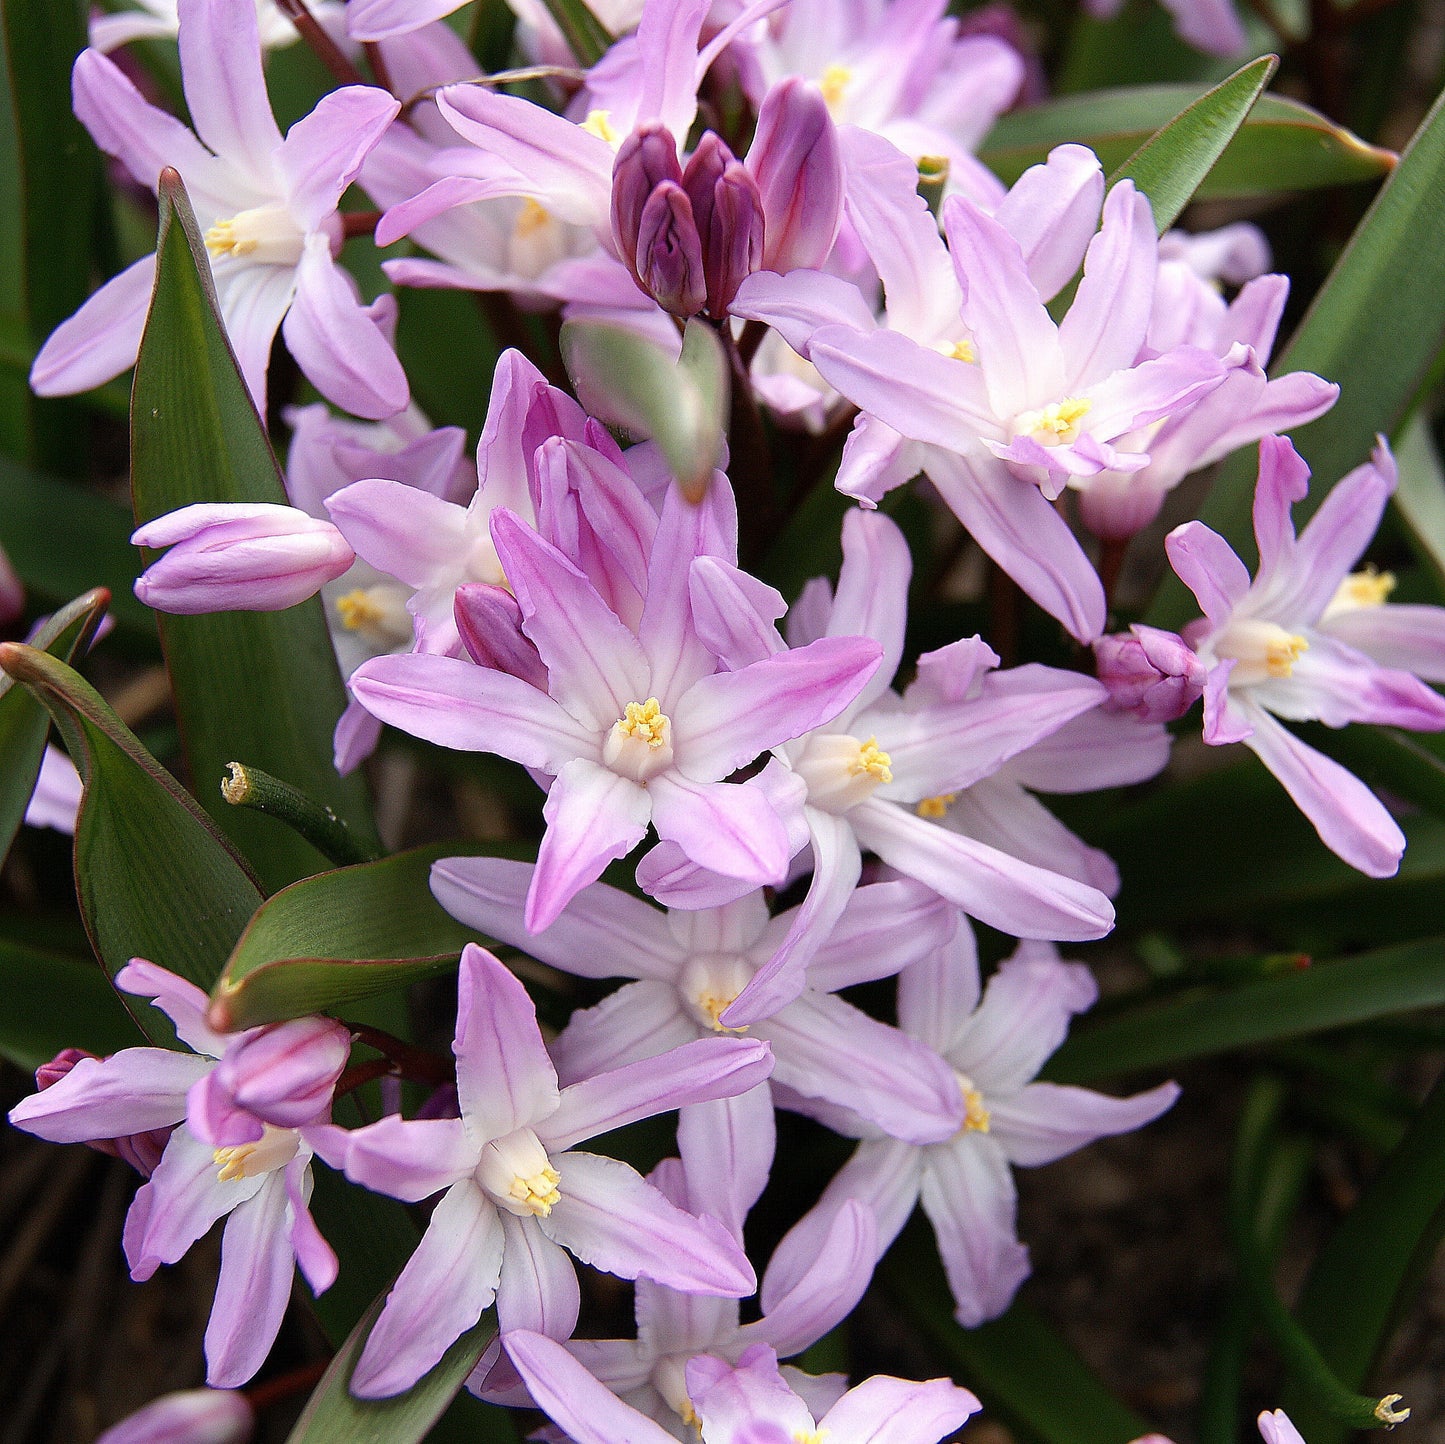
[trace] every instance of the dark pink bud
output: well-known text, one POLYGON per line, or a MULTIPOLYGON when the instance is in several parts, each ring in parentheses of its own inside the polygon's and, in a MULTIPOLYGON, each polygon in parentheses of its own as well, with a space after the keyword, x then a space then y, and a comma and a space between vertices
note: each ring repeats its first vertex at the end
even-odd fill
POLYGON ((831 250, 842 218, 843 171, 836 131, 819 87, 793 76, 771 89, 763 103, 746 164, 756 183, 765 220, 763 268, 781 273, 800 268, 820 268, 831 250))
POLYGON ((454 615, 462 641, 474 661, 484 667, 509 673, 545 691, 547 684, 547 670, 535 646, 521 631, 521 609, 512 594, 502 587, 484 583, 465 583, 458 587, 454 596, 454 615))
POLYGON ((36 1089, 43 1091, 53 1086, 70 1073, 77 1063, 84 1058, 94 1058, 98 1056, 87 1051, 73 1047, 64 1049, 51 1060, 41 1065, 35 1072, 36 1089))
POLYGON ((702 249, 707 295, 707 310, 715 319, 724 316, 743 279, 763 265, 764 224, 761 198, 754 178, 716 134, 710 131, 705 134, 685 169, 682 183, 690 198, 702 249))
MULTIPOLYGON (((172 1132, 169 1127, 116 1138, 87 1140, 87 1146, 105 1155, 122 1159, 147 1178, 154 1172, 172 1132)), ((67 1048, 36 1070, 35 1077, 38 1090, 45 1091, 64 1079, 81 1060, 98 1058, 95 1054, 76 1048, 67 1048)))
POLYGON ((642 126, 624 141, 614 162, 612 200, 612 229, 618 253, 640 285, 646 288, 635 268, 643 214, 655 188, 664 182, 681 183, 682 175, 675 139, 666 127, 656 121, 642 126))
POLYGON ((666 181, 655 189, 643 210, 635 258, 636 273, 640 286, 666 310, 683 320, 697 313, 707 301, 701 246, 690 201, 679 184, 666 181))
POLYGON ((1131 713, 1145 722, 1169 722, 1185 714, 1203 692, 1207 669, 1190 647, 1176 634, 1136 623, 1127 634, 1112 634, 1095 641, 1097 676, 1110 692, 1106 710, 1131 713))
POLYGON ((265 1124, 280 1128, 298 1128, 328 1115, 334 1088, 350 1054, 350 1032, 342 1025, 328 1018, 310 1017, 291 1020, 256 1030, 233 1044, 213 1070, 190 1089, 186 1119, 192 1131, 213 1147, 232 1147, 261 1139, 265 1124))

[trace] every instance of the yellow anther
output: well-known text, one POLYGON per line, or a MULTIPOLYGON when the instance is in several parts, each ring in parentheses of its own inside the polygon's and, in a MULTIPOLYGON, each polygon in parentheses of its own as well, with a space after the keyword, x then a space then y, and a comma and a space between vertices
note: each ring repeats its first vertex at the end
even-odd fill
POLYGON ((245 1168, 246 1161, 256 1150, 255 1143, 214 1149, 213 1160, 218 1166, 218 1181, 225 1182, 237 1181, 247 1176, 245 1168))
POLYGON ((1284 634, 1281 638, 1271 641, 1267 646, 1264 659, 1268 675, 1272 678, 1282 680, 1290 677, 1295 663, 1308 648, 1308 642, 1303 636, 1296 634, 1284 634))
POLYGON ((386 618, 382 608, 365 588, 358 588, 350 592, 337 597, 334 604, 342 624, 348 631, 359 631, 379 626, 386 618))
POLYGON ((1062 401, 1050 404, 1040 410, 1022 413, 1016 419, 1014 432, 1032 436, 1046 446, 1074 443, 1079 436, 1079 424, 1092 407, 1092 400, 1085 398, 1067 398, 1062 401))
POLYGON ((617 145, 621 138, 619 134, 610 122, 610 111, 605 109, 593 109, 581 124, 581 128, 596 136, 610 145, 617 145))
POLYGON ((519 238, 525 238, 548 226, 552 219, 550 213, 534 199, 526 198, 514 224, 515 235, 519 238))
POLYGON ((822 1428, 816 1428, 812 1430, 799 1430, 794 1432, 793 1436, 794 1444, 822 1444, 829 1431, 822 1428))
POLYGON ((840 106, 853 79, 853 71, 848 67, 838 64, 832 64, 826 67, 820 79, 820 87, 825 103, 830 111, 836 111, 840 106))
POLYGON ((234 218, 217 222, 206 230, 204 240, 208 251, 215 256, 243 256, 254 252, 260 243, 255 237, 238 237, 234 218))
POLYGON ((649 748, 656 750, 666 745, 670 719, 661 711, 658 699, 654 697, 643 703, 632 702, 627 704, 624 716, 616 725, 624 736, 645 741, 649 748))
POLYGON ((965 1116, 963 1132, 975 1131, 986 1133, 990 1132, 991 1115, 984 1103, 982 1095, 976 1088, 964 1087, 963 1092, 965 1104, 965 1116))
POLYGON ((977 359, 975 349, 971 341, 965 338, 953 344, 948 353, 952 358, 970 364, 974 363, 977 359))
POLYGON ((1390 1429, 1409 1418, 1411 1412, 1408 1407, 1402 1409, 1395 1407, 1402 1401, 1402 1394, 1389 1394, 1381 1399, 1373 1411, 1376 1418, 1390 1429))
POLYGON ((876 737, 871 737, 865 742, 860 744, 857 758, 849 767, 850 774, 854 776, 868 776, 880 783, 888 783, 892 782, 891 761, 889 754, 878 747, 876 737))
POLYGON ((946 815, 947 809, 957 798, 957 793, 945 793, 923 799, 916 806, 915 811, 918 816, 930 820, 940 820, 946 815))
POLYGON ((548 1216, 561 1197, 558 1185, 561 1176, 551 1165, 546 1165, 529 1177, 514 1176, 509 1187, 509 1196, 532 1216, 548 1216))
POLYGON ((1363 571, 1350 574, 1340 584, 1325 613, 1381 606, 1396 586, 1396 579, 1393 573, 1375 571, 1372 567, 1363 571))
POLYGON ((701 1430, 701 1421, 689 1397, 683 1400, 682 1409, 678 1412, 682 1422, 685 1426, 701 1430))
POLYGON ((704 994, 697 999, 697 1005, 711 1020, 711 1027, 715 1032, 731 1034, 744 1034, 749 1030, 747 1025, 734 1027, 721 1024, 720 1017, 735 1002, 736 994, 728 996, 719 996, 711 994, 704 994))

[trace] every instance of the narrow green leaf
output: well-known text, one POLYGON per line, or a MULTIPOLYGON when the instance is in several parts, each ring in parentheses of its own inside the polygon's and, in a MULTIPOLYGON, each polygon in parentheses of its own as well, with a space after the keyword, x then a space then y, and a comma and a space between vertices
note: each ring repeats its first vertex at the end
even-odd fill
MULTIPOLYGON (((385 1295, 377 1298, 341 1348, 317 1386, 287 1440, 287 1444, 415 1444, 424 1439, 458 1391, 496 1333, 495 1317, 490 1311, 450 1347, 439 1363, 410 1390, 389 1400, 369 1401, 354 1398, 349 1391, 350 1378, 372 1327, 385 1301, 385 1295)), ((485 1444, 485 1434, 472 1435, 477 1444, 485 1444)))
MULTIPOLYGON (((1445 248, 1424 240, 1445 233, 1445 96, 1440 97, 1362 221, 1271 373, 1311 371, 1341 385, 1341 397, 1332 409, 1294 434, 1294 443, 1314 473, 1308 498, 1294 509, 1301 525, 1341 476, 1367 458, 1377 434, 1394 432, 1445 340, 1445 309, 1438 304, 1445 287, 1445 248)), ((1248 563, 1256 556, 1250 519, 1257 460, 1254 448, 1245 448, 1224 461, 1201 515, 1204 521, 1227 538, 1248 563)), ((1157 625, 1173 627, 1194 613, 1186 589, 1172 576, 1161 589, 1148 620, 1157 625)))
POLYGON ((236 1029, 320 1011, 334 1011, 357 999, 392 990, 453 968, 461 949, 478 935, 446 914, 429 892, 429 873, 434 860, 470 850, 454 842, 433 845, 305 879, 276 894, 259 909, 241 937, 215 987, 212 1016, 217 1027, 236 1029))
MULTIPOLYGON (((0 862, 4 859, 23 820, 40 769, 50 723, 47 712, 34 697, 5 674, 0 674, 0 862)), ((104 613, 110 595, 102 589, 81 596, 50 618, 31 638, 32 645, 68 662, 86 649, 104 613)))
POLYGON ((1445 1004, 1445 938, 1430 938, 1263 979, 1228 991, 1194 994, 1122 1012, 1097 1023, 1079 1025, 1046 1066, 1047 1077, 1057 1082, 1085 1082, 1137 1070, 1177 1064, 1187 1060, 1445 1004))
POLYGON ((1405 428, 1394 448, 1400 479, 1393 501, 1419 553, 1429 564, 1440 587, 1445 590, 1445 471, 1428 424, 1423 416, 1417 415, 1405 428))
MULTIPOLYGON (((261 889, 211 821, 82 677, 44 652, 14 643, 0 645, 0 667, 31 690, 52 715, 85 782, 75 838, 75 879, 83 920, 96 953, 112 976, 132 957, 141 956, 209 989, 262 897, 261 889)), ((133 1014, 150 1037, 167 1038, 165 1018, 146 1003, 137 1003, 133 1014)))
POLYGON ((657 343, 625 326, 603 321, 575 320, 563 324, 561 346, 567 369, 580 398, 590 413, 639 437, 655 439, 683 488, 698 495, 706 485, 721 456, 729 402, 729 368, 718 338, 710 327, 695 318, 687 323, 681 355, 676 361, 657 343))
POLYGON ((146 1041, 95 960, 63 955, 0 938, 0 991, 6 1002, 0 1013, 0 1054, 18 1067, 31 1072, 66 1047, 78 1047, 97 1054, 107 1054, 146 1041))
POLYGON ((611 34, 583 0, 544 0, 545 7, 557 24, 580 66, 588 69, 597 63, 613 42, 611 34))
POLYGON ((110 610, 121 628, 154 644, 154 615, 134 595, 131 588, 137 572, 137 553, 128 540, 133 527, 126 509, 84 488, 32 471, 0 456, 0 542, 29 591, 44 603, 59 604, 100 585, 112 592, 110 610))
MULTIPOLYGON (((1316 188, 1378 178, 1389 172, 1395 161, 1394 153, 1372 146, 1305 105, 1276 95, 1262 96, 1197 191, 1198 199, 1236 198, 1316 188)), ((1008 184, 1030 166, 1042 162, 1053 147, 1070 141, 1087 145, 1097 152, 1107 172, 1119 166, 1173 118, 1210 92, 1207 86, 1188 84, 1102 90, 1061 98, 1013 112, 1000 119, 984 142, 980 157, 1008 184)))
MULTIPOLYGON (((319 600, 281 611, 158 617, 173 682, 180 728, 196 792, 206 810, 246 853, 268 885, 278 886, 324 869, 326 860, 304 840, 274 820, 225 804, 218 790, 228 762, 238 757, 287 779, 322 806, 328 806, 366 841, 375 837, 361 775, 341 779, 332 764, 332 732, 345 700, 319 600)), ((161 179, 157 280, 137 363, 132 409, 133 497, 138 522, 196 501, 285 503, 284 484, 218 316, 205 249, 179 177, 161 179)))
MULTIPOLYGON (((99 153, 72 111, 70 77, 73 61, 86 43, 87 7, 72 0, 7 0, 0 10, 8 102, 13 117, 20 236, 18 273, 9 282, 21 288, 20 313, 32 354, 56 325, 74 312, 86 299, 90 288, 101 170, 99 153)), ((88 438, 81 408, 69 400, 29 397, 32 440, 28 458, 46 468, 74 475, 81 467, 88 438)))
MULTIPOLYGON (((1350 1387, 1363 1387, 1389 1336, 1398 1312, 1429 1267, 1445 1227, 1445 1083, 1436 1083, 1402 1140, 1386 1159, 1320 1253, 1301 1296, 1296 1315, 1334 1371, 1350 1387)), ((1304 1393, 1291 1389, 1283 1401, 1301 1427, 1322 1444, 1341 1444, 1346 1434, 1320 1415, 1304 1393)))
POLYGON ((1199 98, 1149 138, 1109 177, 1110 184, 1128 178, 1151 200, 1157 232, 1161 234, 1170 227, 1210 173, 1247 118, 1277 68, 1279 58, 1268 55, 1250 63, 1199 98))
POLYGON ((903 1308, 918 1323, 951 1366, 951 1372, 979 1394, 988 1408, 997 1410, 1043 1444, 1125 1444, 1149 1432, 1149 1425, 1110 1392, 1052 1327, 1025 1305, 1016 1303, 1001 1317, 974 1329, 962 1329, 955 1320, 945 1276, 921 1230, 910 1225, 883 1265, 883 1284, 903 1308))

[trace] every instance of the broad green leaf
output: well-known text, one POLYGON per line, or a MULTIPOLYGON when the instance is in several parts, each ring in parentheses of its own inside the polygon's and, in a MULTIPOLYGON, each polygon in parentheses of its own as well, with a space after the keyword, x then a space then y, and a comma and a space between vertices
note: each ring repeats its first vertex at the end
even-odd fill
MULTIPOLYGON (((315 599, 281 612, 243 612, 157 617, 175 690, 178 719, 196 794, 220 827, 244 850, 268 885, 278 886, 323 869, 326 861, 304 840, 276 821, 224 804, 219 791, 227 762, 238 758, 285 778, 322 806, 330 806, 364 840, 374 836, 363 779, 338 777, 332 762, 332 732, 345 700, 320 603, 315 599)), ((280 473, 218 317, 205 249, 180 180, 162 177, 157 280, 137 363, 132 409, 133 498, 138 522, 194 502, 286 502, 280 473)))
POLYGON ((1146 1068, 1175 1065, 1183 1061, 1445 1004, 1445 938, 1433 937, 1254 981, 1230 990, 1193 994, 1132 1008, 1095 1023, 1081 1023, 1047 1065, 1047 1076, 1057 1082, 1083 1082, 1146 1068))
POLYGON ((923 1329, 954 1375, 978 1393, 988 1408, 1003 1413, 1009 1422, 1044 1444, 1127 1444, 1149 1432, 1148 1425, 1106 1388, 1062 1338, 1028 1306, 1016 1303, 1001 1317, 974 1329, 963 1329, 953 1318, 954 1307, 942 1268, 930 1252, 932 1246, 916 1223, 908 1228, 883 1265, 883 1284, 906 1312, 923 1329))
POLYGON ((1142 144, 1109 178, 1111 184, 1128 177, 1150 200, 1157 230, 1161 235, 1173 224, 1239 131, 1278 66, 1278 57, 1269 56, 1253 61, 1194 102, 1142 144))
MULTIPOLYGON (((1445 288, 1445 248, 1424 241, 1445 231, 1445 98, 1439 98, 1362 221, 1271 373, 1311 371, 1341 385, 1341 397, 1330 411, 1293 434, 1294 443, 1313 471, 1309 496, 1294 509, 1300 526, 1345 473, 1367 459, 1378 433, 1391 434, 1405 414, 1445 340, 1445 310, 1438 301, 1445 288)), ((1248 563, 1256 556, 1250 521, 1257 461, 1255 448, 1244 448, 1222 463, 1201 518, 1226 537, 1248 563)), ((1172 627, 1193 613, 1186 589, 1171 576, 1156 599, 1149 621, 1172 627)))
MULTIPOLYGON (((1393 153, 1370 145, 1303 104, 1275 95, 1263 95, 1197 191, 1198 199, 1240 198, 1376 179, 1390 171, 1395 159, 1393 153)), ((1208 87, 1197 85, 1155 85, 1070 96, 1013 112, 999 120, 983 144, 980 156, 1008 184, 1030 166, 1042 162, 1054 146, 1073 141, 1095 149, 1106 171, 1114 170, 1181 112, 1209 93, 1208 87)))
MULTIPOLYGON (((47 712, 34 697, 5 674, 0 674, 0 862, 4 859, 23 820, 40 769, 50 722, 47 712)), ((104 613, 110 595, 102 589, 81 596, 50 618, 31 638, 32 645, 68 662, 86 649, 104 613)))
POLYGON ((658 343, 621 324, 579 319, 564 324, 560 343, 568 371, 580 398, 590 413, 639 437, 655 439, 682 487, 696 496, 705 488, 721 456, 729 402, 729 366, 714 331, 696 318, 687 323, 680 357, 674 360, 658 343))
POLYGON ((321 1011, 334 1011, 355 1000, 400 988, 414 981, 452 970, 463 946, 477 937, 476 932, 451 918, 432 897, 428 883, 432 862, 469 850, 464 844, 435 844, 299 881, 270 898, 252 918, 215 986, 212 1016, 220 1027, 235 1029, 321 1011))
POLYGON ((0 939, 0 993, 6 1001, 0 1012, 0 1054, 23 1070, 32 1071, 67 1047, 78 1047, 97 1054, 107 1054, 146 1041, 96 962, 35 948, 7 939, 0 939))
MULTIPOLYGON (((1297 1317, 1337 1376, 1353 1389, 1363 1387, 1392 1330, 1395 1319, 1428 1268, 1445 1227, 1445 1083, 1437 1082, 1398 1146, 1388 1156, 1320 1253, 1299 1300, 1297 1317)), ((1341 1444, 1347 1433, 1317 1412, 1305 1394, 1291 1390, 1283 1401, 1300 1427, 1321 1444, 1341 1444)))
POLYGON ((129 635, 144 638, 154 647, 154 624, 151 611, 135 598, 131 587, 137 572, 137 552, 129 544, 132 523, 125 509, 82 487, 36 473, 0 456, 0 541, 30 593, 43 603, 59 604, 100 585, 112 591, 110 612, 129 635))
POLYGON ((1445 472, 1427 421, 1418 414, 1405 428, 1394 449, 1399 471, 1399 480, 1393 501, 1419 553, 1429 564, 1440 587, 1445 589, 1445 472))
MULTIPOLYGON (((76 0, 8 0, 0 9, 0 39, 4 52, 6 97, 13 127, 14 191, 7 190, 7 211, 14 205, 18 224, 16 267, 0 284, 16 341, 32 354, 56 326, 81 306, 90 290, 101 169, 99 153, 72 111, 70 77, 73 61, 86 43, 87 7, 76 0)), ((70 400, 31 397, 23 398, 29 411, 30 446, 25 454, 36 464, 70 475, 81 471, 88 439, 83 409, 70 400)), ((6 387, 24 386, 29 359, 19 377, 5 377, 6 387)))
MULTIPOLYGON (((83 919, 94 949, 112 977, 131 957, 141 956, 209 989, 262 898, 261 890, 241 860, 189 794, 161 767, 92 687, 72 669, 41 651, 17 643, 0 645, 0 667, 31 690, 52 715, 85 782, 75 838, 75 880, 83 919)), ((148 1003, 138 1002, 133 1013, 148 1035, 166 1041, 168 1024, 148 1003)))
MULTIPOLYGON (((496 1333, 495 1317, 490 1311, 450 1347, 439 1363, 408 1392, 387 1400, 369 1401, 354 1398, 349 1391, 350 1377, 385 1299, 379 1297, 353 1330, 317 1386, 287 1440, 287 1444, 415 1444, 424 1439, 439 1440, 442 1436, 431 1431, 496 1333)), ((515 1437, 509 1427, 492 1432, 484 1424, 504 1411, 479 1405, 467 1415, 475 1430, 466 1435, 475 1444, 515 1437)))

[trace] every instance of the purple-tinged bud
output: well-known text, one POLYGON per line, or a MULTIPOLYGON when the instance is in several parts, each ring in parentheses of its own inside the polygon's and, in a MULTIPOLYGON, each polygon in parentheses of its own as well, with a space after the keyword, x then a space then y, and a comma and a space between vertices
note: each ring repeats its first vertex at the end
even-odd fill
POLYGON ((136 580, 134 589, 141 602, 163 612, 190 614, 232 610, 263 611, 284 609, 309 598, 354 563, 355 554, 334 525, 284 505, 203 503, 187 506, 144 524, 130 538, 138 546, 171 548, 136 580))
POLYGON ((255 1411, 241 1392, 205 1388, 164 1395, 105 1431, 95 1444, 244 1444, 252 1437, 255 1411))
POLYGON ((762 266, 765 236, 761 196, 751 174, 713 131, 706 132, 685 169, 682 183, 690 198, 701 243, 709 314, 722 319, 744 278, 762 266))
POLYGON ((649 122, 630 135, 620 148, 614 163, 611 216, 614 239, 619 255, 641 288, 646 289, 636 266, 643 214, 655 188, 666 182, 680 185, 682 174, 675 139, 666 127, 657 122, 649 122))
POLYGON ((16 620, 23 614, 25 605, 25 593, 23 583, 14 569, 4 548, 0 546, 0 625, 8 625, 16 620))
POLYGON ((1131 627, 1130 634, 1110 634, 1095 642, 1097 676, 1110 693, 1105 710, 1130 713, 1145 722, 1160 723, 1171 721, 1185 714, 1202 694, 1208 669, 1178 634, 1139 624, 1131 627))
POLYGON ((764 99, 746 164, 757 185, 765 221, 763 269, 783 273, 799 268, 820 268, 830 253, 841 222, 844 186, 843 169, 836 131, 821 91, 814 85, 793 76, 773 88, 764 99))
MULTIPOLYGON (((85 1140, 87 1146, 105 1155, 119 1158, 147 1178, 155 1171, 172 1131, 169 1127, 115 1138, 85 1140)), ((41 1065, 35 1072, 36 1088, 42 1092, 53 1087, 68 1075, 82 1060, 97 1059, 98 1055, 74 1047, 64 1049, 51 1060, 41 1065)))
POLYGON ((454 593, 454 616, 463 643, 473 660, 481 666, 511 674, 545 691, 549 675, 535 645, 521 630, 521 610, 513 595, 503 587, 484 583, 464 583, 454 593))
POLYGON ((635 255, 635 272, 640 286, 670 313, 685 320, 702 309, 707 298, 701 245, 688 196, 678 183, 667 181, 656 187, 643 210, 635 255))
POLYGON ((350 1033, 343 1025, 323 1017, 308 1017, 259 1028, 230 1047, 214 1069, 192 1086, 187 1097, 187 1124, 197 1136, 214 1147, 232 1147, 260 1141, 267 1125, 284 1129, 299 1128, 328 1116, 333 1091, 350 1054, 350 1033))

